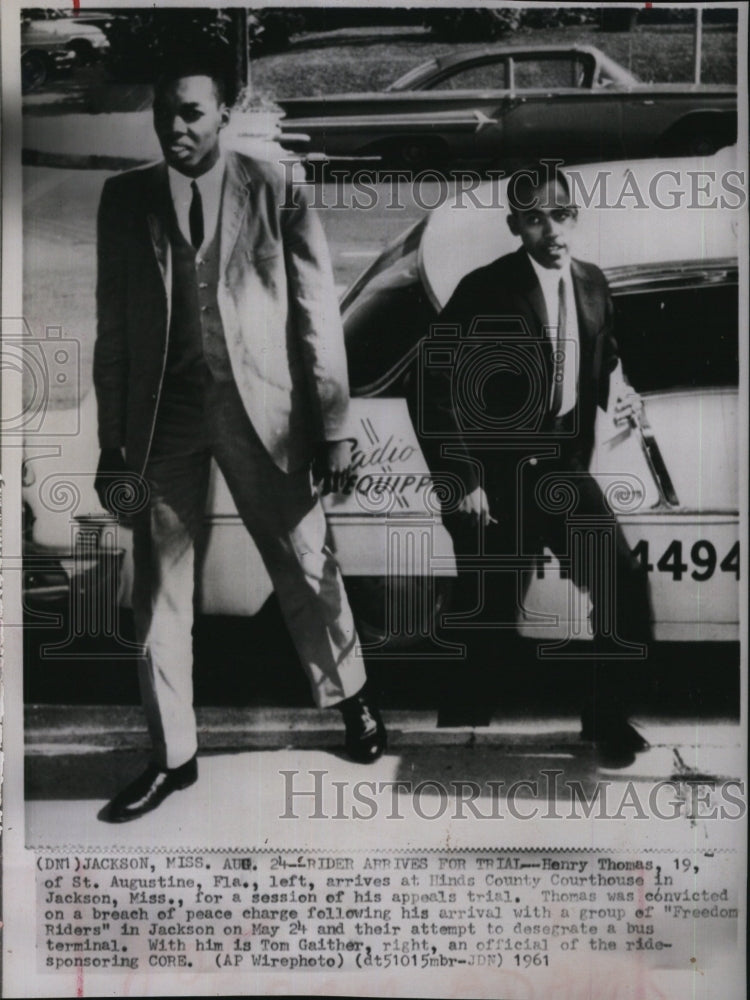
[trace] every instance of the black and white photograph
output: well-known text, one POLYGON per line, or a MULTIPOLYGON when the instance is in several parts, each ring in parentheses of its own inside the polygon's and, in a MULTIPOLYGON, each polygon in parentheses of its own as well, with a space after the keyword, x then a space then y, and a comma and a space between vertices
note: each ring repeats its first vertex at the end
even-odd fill
POLYGON ((575 1000, 739 1000, 746 995, 748 350, 747 9, 742 3, 384 3, 86 2, 46 9, 11 0, 2 8, 2 929, 2 996, 329 995, 575 1000))

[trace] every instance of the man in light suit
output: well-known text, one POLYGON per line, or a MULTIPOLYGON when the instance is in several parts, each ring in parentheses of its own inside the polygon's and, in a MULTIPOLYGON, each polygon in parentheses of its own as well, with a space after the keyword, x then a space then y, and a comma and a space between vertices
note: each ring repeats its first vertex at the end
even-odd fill
MULTIPOLYGON (((514 175, 508 184, 509 228, 522 241, 519 249, 465 276, 437 319, 437 325, 460 330, 459 364, 477 375, 470 382, 443 367, 424 371, 422 407, 449 446, 432 457, 433 470, 451 473, 463 483, 463 496, 457 510, 444 516, 459 560, 459 590, 466 611, 484 598, 487 625, 475 631, 462 697, 449 691, 440 724, 485 723, 494 662, 498 652, 512 664, 517 651, 515 623, 523 590, 524 563, 548 546, 566 564, 575 583, 590 593, 596 659, 591 661, 590 694, 583 709, 582 736, 598 745, 611 760, 629 758, 649 745, 626 718, 626 693, 637 666, 647 658, 651 615, 647 581, 589 469, 597 408, 607 409, 612 374, 620 369, 612 326, 613 310, 606 279, 597 267, 570 257, 578 215, 565 175, 545 161, 514 175), (484 591, 477 592, 476 573, 460 573, 461 557, 480 564, 482 555, 500 558, 485 574, 484 591), (583 555, 573 550, 585 535, 571 530, 585 523, 599 537, 600 547, 583 555), (506 556, 511 561, 505 570, 496 571, 506 556)), ((636 419, 641 401, 620 375, 614 416, 617 423, 636 419)))
POLYGON ((153 748, 151 765, 109 803, 100 817, 111 822, 129 821, 157 807, 167 795, 196 781, 196 725, 192 702, 192 634, 196 544, 205 512, 210 461, 217 461, 241 516, 266 565, 317 705, 342 709, 348 754, 360 763, 376 760, 385 748, 385 731, 377 710, 366 700, 364 666, 356 651, 357 636, 340 573, 326 538, 326 523, 311 471, 314 462, 328 490, 343 487, 352 447, 344 432, 349 396, 343 334, 324 234, 297 187, 287 184, 277 168, 222 149, 218 138, 229 117, 222 77, 210 63, 186 63, 165 73, 155 86, 154 123, 165 161, 108 179, 102 193, 98 222, 97 336, 94 361, 101 453, 96 485, 103 506, 116 513, 118 492, 128 475, 142 477, 149 501, 134 518, 134 610, 138 640, 144 647, 138 675, 153 748))

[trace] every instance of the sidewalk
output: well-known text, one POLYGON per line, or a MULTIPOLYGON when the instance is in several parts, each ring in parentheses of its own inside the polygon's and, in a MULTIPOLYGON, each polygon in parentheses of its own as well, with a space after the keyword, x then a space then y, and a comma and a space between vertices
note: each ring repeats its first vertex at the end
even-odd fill
MULTIPOLYGON (((311 819, 305 792, 319 780, 325 804, 322 819, 335 819, 337 781, 351 806, 352 788, 357 782, 405 783, 404 789, 389 791, 374 822, 361 824, 362 845, 382 846, 385 831, 390 841, 409 836, 410 823, 378 822, 398 804, 404 818, 413 820, 413 789, 424 787, 424 813, 437 812, 447 795, 446 820, 469 782, 481 790, 477 803, 483 814, 491 812, 491 784, 503 783, 496 795, 499 812, 506 813, 506 792, 514 783, 535 782, 538 790, 521 791, 519 813, 553 800, 564 815, 576 798, 568 783, 575 783, 590 801, 606 785, 609 800, 619 804, 632 788, 644 803, 657 783, 672 781, 673 791, 664 790, 663 799, 687 802, 696 783, 714 783, 710 795, 719 797, 724 786, 744 771, 739 725, 718 721, 692 722, 637 718, 652 747, 626 768, 607 769, 590 746, 579 741, 577 718, 496 719, 485 729, 436 729, 434 712, 385 712, 389 733, 389 752, 374 765, 354 765, 343 755, 341 723, 337 713, 312 710, 199 709, 199 779, 197 784, 170 797, 157 812, 115 829, 96 820, 97 813, 113 792, 140 771, 147 757, 147 737, 136 709, 30 708, 27 719, 27 796, 26 841, 29 845, 126 846, 171 847, 180 842, 193 848, 271 842, 276 846, 299 846, 300 828, 293 822, 280 822, 292 783, 300 795, 294 808, 300 819, 311 819)), ((304 834, 330 847, 331 826, 324 822, 308 822, 304 834)), ((451 823, 451 837, 477 837, 476 819, 451 823)), ((524 823, 526 837, 549 837, 557 819, 535 825, 524 823)), ((420 837, 445 836, 444 823, 425 822, 420 837)), ((598 832, 605 837, 622 837, 622 822, 608 822, 598 832)), ((488 843, 494 837, 492 824, 479 823, 488 843)), ((691 820, 686 814, 676 824, 689 835, 691 820)), ((504 817, 504 831, 514 818, 504 817)))
MULTIPOLYGON (((153 129, 151 110, 94 114, 64 114, 49 116, 23 115, 23 161, 25 165, 62 167, 69 169, 123 169, 160 159, 161 151, 153 129)), ((294 155, 283 150, 276 140, 278 114, 268 111, 234 112, 223 136, 227 147, 265 159, 294 155)))

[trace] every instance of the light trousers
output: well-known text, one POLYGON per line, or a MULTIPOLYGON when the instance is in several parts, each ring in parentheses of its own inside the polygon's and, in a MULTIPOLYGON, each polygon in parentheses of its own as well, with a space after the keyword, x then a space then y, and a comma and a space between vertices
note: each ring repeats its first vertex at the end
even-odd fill
MULTIPOLYGON (((145 473, 150 491, 150 504, 134 521, 134 578, 133 601, 137 638, 145 650, 139 665, 140 689, 156 762, 161 767, 175 768, 193 756, 197 748, 196 722, 193 705, 193 659, 192 638, 196 573, 199 566, 211 459, 215 459, 224 476, 240 516, 257 547, 274 586, 282 612, 319 707, 329 707, 359 692, 366 678, 352 615, 338 566, 329 544, 325 516, 307 468, 286 474, 276 466, 255 434, 233 382, 209 382, 201 408, 180 414, 160 409, 151 457, 145 473)), ((226 573, 241 574, 243 567, 226 566, 226 573)), ((237 664, 239 670, 253 666, 250 651, 247 664, 237 664)))

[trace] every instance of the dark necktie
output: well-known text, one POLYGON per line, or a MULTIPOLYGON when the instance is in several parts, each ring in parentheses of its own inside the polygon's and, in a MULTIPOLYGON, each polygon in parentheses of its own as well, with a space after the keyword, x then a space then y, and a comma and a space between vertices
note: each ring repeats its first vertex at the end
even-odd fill
POLYGON ((203 243, 204 235, 204 226, 202 200, 199 188, 196 181, 194 179, 191 184, 192 194, 192 198, 189 211, 189 226, 191 243, 197 251, 203 243))
POLYGON ((565 360, 565 336, 567 312, 566 307, 566 288, 564 278, 560 277, 558 288, 558 317, 556 342, 553 346, 554 350, 553 359, 553 385, 550 411, 552 416, 556 416, 559 412, 562 404, 565 360))

